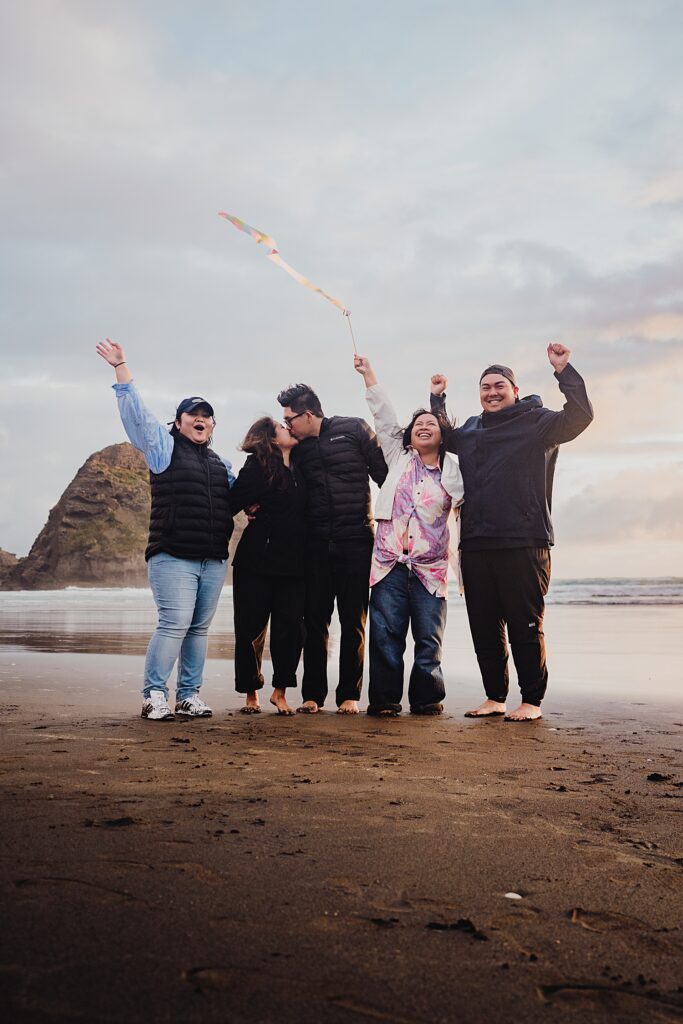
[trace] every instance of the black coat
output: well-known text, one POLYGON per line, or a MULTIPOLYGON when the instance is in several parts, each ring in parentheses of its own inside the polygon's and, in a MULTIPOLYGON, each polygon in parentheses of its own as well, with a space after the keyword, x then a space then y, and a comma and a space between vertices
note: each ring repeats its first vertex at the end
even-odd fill
POLYGON ((320 436, 303 438, 293 452, 293 460, 305 480, 307 491, 307 520, 310 539, 329 542, 352 541, 371 541, 373 520, 369 482, 369 476, 381 487, 387 473, 386 464, 374 432, 366 422, 360 418, 336 416, 322 419, 320 436))
MULTIPOLYGON (((461 509, 461 547, 473 546, 479 540, 503 540, 515 542, 510 546, 521 546, 521 542, 528 542, 529 546, 546 546, 554 543, 551 513, 553 480, 559 444, 575 439, 593 420, 593 409, 586 392, 584 381, 569 363, 560 375, 554 374, 567 401, 561 412, 545 409, 539 396, 533 395, 522 399, 513 406, 494 413, 485 412, 468 420, 449 434, 446 449, 457 454, 464 483, 464 503, 461 509)), ((432 410, 436 412, 445 406, 445 396, 432 396, 432 410)))
POLYGON ((239 541, 233 561, 233 566, 270 575, 303 576, 306 529, 305 511, 306 495, 303 479, 295 466, 286 471, 282 482, 269 485, 264 472, 255 456, 250 454, 230 492, 230 503, 233 516, 254 504, 259 506, 254 520, 250 521, 239 541))

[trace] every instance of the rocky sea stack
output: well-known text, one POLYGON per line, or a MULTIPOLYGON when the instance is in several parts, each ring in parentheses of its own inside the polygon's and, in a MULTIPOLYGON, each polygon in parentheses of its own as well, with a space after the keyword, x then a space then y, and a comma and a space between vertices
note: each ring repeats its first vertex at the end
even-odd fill
POLYGON ((27 557, 18 560, 4 551, 0 560, 0 586, 4 589, 59 589, 69 586, 117 587, 147 587, 147 574, 144 553, 147 540, 150 505, 149 473, 142 455, 127 442, 107 447, 89 457, 51 511, 47 522, 34 543, 27 557))

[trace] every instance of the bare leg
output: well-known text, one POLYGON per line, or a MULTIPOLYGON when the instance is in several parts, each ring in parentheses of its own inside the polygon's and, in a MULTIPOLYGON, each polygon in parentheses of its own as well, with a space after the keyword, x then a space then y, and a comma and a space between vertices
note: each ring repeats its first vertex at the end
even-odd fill
POLYGON ((259 701, 258 691, 250 691, 252 692, 247 692, 245 705, 240 709, 242 714, 255 714, 261 712, 259 701))

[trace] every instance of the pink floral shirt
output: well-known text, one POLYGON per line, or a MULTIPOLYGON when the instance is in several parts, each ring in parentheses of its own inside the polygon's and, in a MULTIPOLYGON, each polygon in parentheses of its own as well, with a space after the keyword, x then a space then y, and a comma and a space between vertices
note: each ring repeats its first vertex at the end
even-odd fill
POLYGON ((447 580, 449 532, 447 522, 452 500, 441 484, 441 471, 438 466, 430 467, 425 465, 417 454, 413 453, 411 463, 400 478, 395 492, 391 520, 378 520, 374 544, 370 578, 371 587, 385 577, 397 563, 406 564, 430 593, 447 598, 447 580))

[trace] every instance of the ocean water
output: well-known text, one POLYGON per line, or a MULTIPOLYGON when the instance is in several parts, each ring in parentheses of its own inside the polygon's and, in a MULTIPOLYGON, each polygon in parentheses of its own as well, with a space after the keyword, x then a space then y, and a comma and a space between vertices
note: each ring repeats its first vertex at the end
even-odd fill
MULTIPOLYGON (((71 587, 66 590, 0 592, 0 648, 99 653, 143 653, 147 640, 157 623, 157 611, 150 591, 146 589, 103 589, 71 587)), ((553 581, 548 596, 547 628, 555 605, 580 607, 584 606, 621 607, 683 606, 683 578, 655 579, 606 579, 553 581)), ((223 590, 211 631, 210 654, 216 657, 232 657, 234 639, 232 628, 232 587, 227 585, 223 590)), ((465 602, 453 583, 449 599, 449 620, 460 623, 465 613, 465 602)), ((335 616, 332 628, 333 644, 338 638, 338 626, 335 616)), ((446 635, 446 649, 449 644, 449 635, 457 631, 449 630, 446 635)))
MULTIPOLYGON (((156 610, 150 591, 146 589, 67 588, 67 590, 0 592, 0 649, 31 650, 50 652, 144 654, 149 636, 157 623, 156 610)), ((683 577, 650 579, 586 579, 553 581, 547 599, 546 633, 553 606, 592 607, 683 607, 683 577)), ((225 586, 211 631, 209 657, 233 658, 234 649, 232 587, 225 586)), ((449 599, 449 622, 461 620, 464 614, 464 601, 452 583, 449 599)), ((334 618, 331 632, 333 645, 338 639, 338 622, 334 618)), ((446 648, 452 645, 454 629, 449 629, 446 636, 446 648)))
MULTIPOLYGON (((591 579, 554 581, 549 594, 545 625, 553 697, 558 707, 616 707, 657 705, 683 716, 680 667, 683 662, 683 578, 651 579, 591 579)), ((13 680, 12 686, 31 685, 37 656, 46 679, 68 676, 71 662, 58 655, 88 655, 77 663, 87 667, 96 690, 105 663, 95 656, 113 656, 121 679, 130 680, 130 695, 138 694, 145 650, 156 623, 156 608, 147 589, 71 589, 56 591, 0 592, 0 693, 13 680)), ((447 708, 456 713, 482 700, 479 672, 471 643, 464 600, 452 585, 442 659, 447 687, 447 708)), ((235 701, 231 660, 234 656, 232 588, 225 587, 210 634, 206 679, 210 696, 228 706, 235 701)), ((335 684, 339 631, 336 616, 331 628, 329 673, 331 687, 335 684)), ((405 664, 409 668, 411 643, 409 637, 405 664)), ((264 674, 268 683, 271 665, 264 664, 264 674)), ((516 697, 513 667, 510 684, 516 697)))
POLYGON ((547 598, 547 604, 579 605, 683 605, 683 577, 664 577, 662 578, 599 578, 553 581, 547 598))

